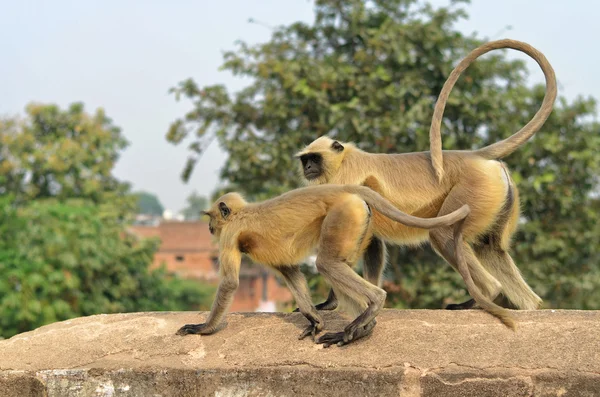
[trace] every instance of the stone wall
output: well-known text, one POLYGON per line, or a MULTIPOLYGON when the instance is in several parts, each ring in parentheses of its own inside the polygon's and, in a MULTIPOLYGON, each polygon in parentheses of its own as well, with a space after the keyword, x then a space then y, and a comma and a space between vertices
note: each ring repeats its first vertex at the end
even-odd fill
MULTIPOLYGON (((91 316, 53 324, 0 342, 0 397, 61 396, 149 396, 353 396, 600 396, 600 313, 593 311, 557 311, 515 312, 519 327, 516 332, 509 330, 488 314, 481 311, 384 310, 379 317, 379 323, 370 337, 344 347, 333 346, 325 349, 308 339, 298 341, 297 336, 307 321, 299 314, 234 313, 228 315, 228 327, 211 336, 178 336, 174 333, 183 324, 202 321, 206 313, 141 313, 91 316)), ((328 330, 341 330, 347 320, 336 313, 326 313, 328 330)))

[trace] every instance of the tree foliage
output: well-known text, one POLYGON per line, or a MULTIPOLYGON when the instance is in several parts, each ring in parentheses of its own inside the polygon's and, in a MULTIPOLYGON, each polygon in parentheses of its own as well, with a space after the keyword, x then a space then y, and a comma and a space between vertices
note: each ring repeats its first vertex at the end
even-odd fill
POLYGON ((140 214, 158 216, 163 216, 164 208, 157 196, 154 194, 146 192, 137 192, 136 196, 138 200, 137 203, 137 213, 140 214))
POLYGON ((16 210, 5 204, 4 210, 3 228, 12 232, 2 235, 3 246, 10 249, 1 251, 0 268, 0 327, 5 337, 34 328, 47 323, 84 315, 137 311, 197 309, 199 304, 210 299, 212 289, 184 288, 180 280, 166 281, 164 269, 148 270, 159 241, 141 239, 127 231, 115 215, 115 209, 110 205, 96 205, 87 200, 76 199, 60 202, 55 199, 34 201, 16 210))
POLYGON ((208 199, 204 196, 200 195, 195 191, 190 194, 186 200, 187 203, 185 208, 181 211, 186 220, 195 220, 199 219, 201 215, 201 211, 206 210, 208 206, 208 199))
MULTIPOLYGON (((225 53, 222 69, 251 80, 250 84, 239 92, 229 94, 223 85, 199 86, 191 79, 184 80, 172 90, 177 99, 187 98, 195 105, 186 115, 173 123, 167 134, 167 140, 174 144, 189 142, 190 159, 182 175, 187 179, 206 144, 215 137, 229 156, 221 174, 229 189, 243 191, 253 200, 269 197, 300 185, 294 152, 320 135, 328 134, 342 140, 351 140, 367 151, 385 153, 429 150, 428 131, 434 104, 445 80, 456 63, 484 40, 475 36, 466 36, 455 28, 456 21, 467 16, 467 9, 456 1, 445 7, 436 8, 413 0, 383 0, 361 1, 316 0, 314 24, 296 23, 276 29, 270 41, 253 46, 239 41, 236 50, 225 53)), ((552 115, 537 135, 506 160, 520 189, 524 220, 514 243, 514 258, 527 279, 551 307, 600 308, 600 277, 598 211, 591 209, 591 193, 596 187, 600 169, 599 124, 591 120, 597 109, 594 98, 579 98, 571 102, 560 97, 552 115)), ((443 127, 444 149, 465 149, 481 147, 513 134, 530 119, 541 104, 545 87, 526 85, 529 72, 521 60, 508 61, 505 51, 496 51, 477 60, 461 77, 448 101, 443 127)), ((448 299, 464 299, 462 280, 429 249, 411 250, 393 248, 387 283, 390 305, 409 307, 439 307, 448 299)))
POLYGON ((115 162, 127 142, 100 109, 92 116, 85 113, 81 104, 73 104, 65 111, 54 105, 35 105, 27 106, 27 116, 24 120, 8 119, 0 121, 0 337, 7 337, 51 322, 89 314, 157 310, 185 310, 206 308, 214 288, 169 277, 163 269, 149 269, 158 245, 156 240, 141 240, 128 231, 128 220, 134 216, 136 197, 129 193, 129 186, 113 177, 112 170, 115 162))
MULTIPOLYGON (((65 111, 55 105, 34 103, 27 106, 25 120, 13 119, 0 120, 0 192, 11 192, 21 201, 40 198, 80 198, 89 199, 96 203, 111 201, 120 201, 128 197, 124 194, 129 188, 128 184, 117 180, 112 174, 112 170, 122 150, 129 144, 118 129, 100 108, 92 115, 86 113, 82 103, 73 103, 65 111)), ((126 204, 135 205, 131 199, 126 204)))

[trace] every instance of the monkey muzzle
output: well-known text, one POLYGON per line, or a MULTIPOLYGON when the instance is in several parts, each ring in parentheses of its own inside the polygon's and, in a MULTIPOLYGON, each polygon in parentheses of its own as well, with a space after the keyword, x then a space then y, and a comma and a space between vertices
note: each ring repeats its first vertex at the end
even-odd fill
POLYGON ((306 171, 305 169, 304 174, 305 178, 309 180, 310 180, 318 178, 320 173, 317 171, 310 170, 306 171))

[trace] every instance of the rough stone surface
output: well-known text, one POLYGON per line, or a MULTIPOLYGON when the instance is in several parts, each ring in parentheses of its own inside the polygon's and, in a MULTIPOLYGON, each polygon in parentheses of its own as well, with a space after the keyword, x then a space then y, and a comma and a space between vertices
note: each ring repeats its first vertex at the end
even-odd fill
MULTIPOLYGON (((0 397, 77 396, 195 396, 398 396, 402 397, 435 396, 600 396, 600 312, 547 310, 531 312, 514 312, 519 326, 515 333, 486 313, 479 311, 384 310, 372 335, 349 346, 324 348, 307 339, 298 342, 297 337, 307 323, 301 314, 232 313, 227 316, 227 327, 211 336, 176 336, 175 331, 184 324, 202 322, 207 313, 180 312, 140 313, 90 316, 48 325, 0 342, 0 397)), ((325 313, 327 330, 340 331, 348 320, 336 313, 325 313)))

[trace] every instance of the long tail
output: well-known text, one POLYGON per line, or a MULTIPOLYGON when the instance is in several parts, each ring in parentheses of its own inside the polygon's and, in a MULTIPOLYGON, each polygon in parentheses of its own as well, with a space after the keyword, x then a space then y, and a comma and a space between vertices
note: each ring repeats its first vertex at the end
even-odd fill
POLYGON ((530 122, 510 137, 475 151, 479 155, 488 159, 499 159, 512 153, 536 133, 547 119, 552 111, 553 105, 557 95, 557 86, 554 70, 544 55, 529 44, 511 39, 504 39, 487 43, 475 49, 457 65, 448 78, 443 87, 435 107, 430 130, 430 149, 433 167, 439 182, 444 177, 441 135, 440 132, 443 114, 448 97, 454 85, 463 71, 478 57, 494 49, 509 48, 524 52, 535 60, 541 68, 545 76, 546 86, 546 93, 541 106, 530 122))
POLYGON ((426 229, 430 229, 439 227, 452 225, 461 220, 465 219, 470 212, 470 207, 466 204, 454 211, 446 215, 433 218, 422 218, 413 216, 405 213, 399 210, 388 201, 376 192, 367 187, 352 185, 344 185, 344 189, 350 193, 357 194, 366 202, 377 211, 390 219, 410 227, 416 227, 426 229))
POLYGON ((455 224, 454 231, 455 250, 458 270, 466 284, 468 292, 477 303, 482 308, 499 319, 504 324, 512 330, 516 330, 516 325, 514 320, 508 310, 497 305, 490 300, 484 295, 481 292, 474 282, 464 256, 463 227, 463 220, 462 220, 455 224))

